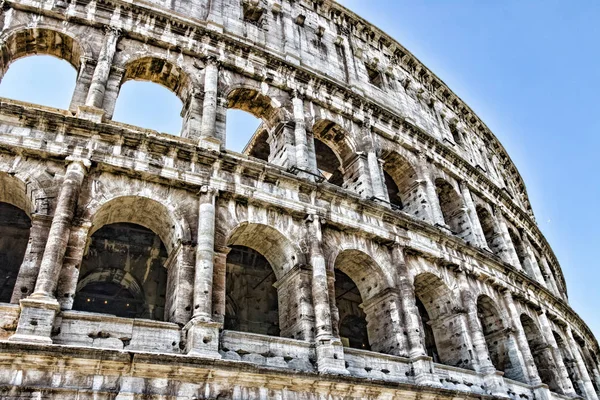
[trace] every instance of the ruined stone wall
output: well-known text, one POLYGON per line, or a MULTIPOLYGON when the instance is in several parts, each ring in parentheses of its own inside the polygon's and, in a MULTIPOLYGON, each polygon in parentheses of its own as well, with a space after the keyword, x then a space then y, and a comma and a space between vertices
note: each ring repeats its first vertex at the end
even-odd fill
POLYGON ((0 295, 0 389, 4 398, 285 398, 292 399, 333 398, 465 398, 560 399, 578 396, 597 400, 600 375, 598 342, 570 306, 560 266, 535 223, 523 182, 501 145, 469 108, 401 45, 332 1, 198 0, 190 2, 52 1, 5 1, 0 19, 1 72, 20 57, 46 53, 66 60, 79 72, 69 111, 8 100, 0 99, 0 295), (121 84, 129 80, 147 80, 167 87, 182 100, 183 126, 179 138, 111 121, 121 84), (242 155, 224 149, 227 108, 250 112, 263 122, 242 155))

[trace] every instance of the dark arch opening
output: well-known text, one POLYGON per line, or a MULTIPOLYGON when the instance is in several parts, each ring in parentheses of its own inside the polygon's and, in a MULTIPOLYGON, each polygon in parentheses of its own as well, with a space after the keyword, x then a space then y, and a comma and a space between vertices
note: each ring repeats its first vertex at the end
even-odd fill
POLYGON ((269 135, 267 130, 261 130, 258 134, 253 137, 251 142, 247 145, 245 150, 243 152, 249 155, 249 156, 257 158, 266 162, 270 160, 270 152, 269 135))
POLYGON ((468 333, 463 328, 465 324, 463 315, 453 312, 456 305, 454 295, 447 285, 437 276, 431 273, 423 273, 415 276, 414 287, 417 307, 419 311, 422 325, 422 338, 425 348, 430 347, 429 354, 437 354, 436 358, 443 364, 466 369, 473 369, 472 357, 467 340, 468 333), (429 332, 427 326, 431 328, 429 332))
POLYGON ((0 86, 0 96, 26 102, 62 109, 69 109, 75 88, 77 72, 69 62, 56 56, 46 55, 37 55, 19 59, 12 63, 2 78, 0 86))
POLYGON ((17 277, 27 248, 31 224, 31 220, 24 211, 17 207, 7 203, 0 202, 0 302, 9 303, 11 299, 17 277))
POLYGON ((344 177, 341 168, 342 167, 338 157, 331 148, 320 140, 314 138, 317 168, 324 177, 327 182, 337 186, 342 187, 344 182, 344 177))
POLYGON ((116 223, 107 225, 99 229, 90 237, 88 251, 82 263, 78 285, 73 307, 75 310, 99 313, 107 313, 122 317, 164 320, 164 311, 166 300, 167 270, 164 266, 168 256, 167 251, 159 236, 151 230, 140 225, 129 223, 116 223))
POLYGON ((388 193, 390 203, 395 206, 399 209, 403 209, 403 204, 402 199, 400 194, 400 190, 398 186, 392 177, 384 169, 384 175, 385 183, 388 193))
POLYGON ((436 179, 435 184, 440 206, 445 222, 453 233, 465 240, 469 233, 468 230, 469 226, 466 215, 463 209, 463 203, 462 199, 455 189, 447 182, 442 179, 436 179))
POLYGON ((482 295, 478 298, 477 305, 477 313, 482 329, 491 362, 498 371, 504 372, 504 376, 510 379, 527 383, 527 380, 524 372, 520 366, 520 362, 516 353, 517 345, 514 339, 506 328, 499 312, 493 300, 486 295, 482 295))
POLYGON ((359 289, 351 278, 340 270, 335 269, 335 296, 339 317, 339 331, 340 337, 344 346, 352 348, 367 350, 371 350, 368 335, 366 316, 361 306, 363 302, 359 289))
POLYGON ((540 377, 543 383, 547 384, 552 391, 559 393, 563 393, 561 386, 560 388, 558 373, 556 365, 554 362, 550 347, 546 343, 541 332, 533 320, 529 316, 522 314, 520 318, 527 340, 531 352, 540 377))
POLYGON ((262 254, 246 246, 234 245, 228 255, 226 263, 226 309, 224 329, 275 336, 280 336, 278 304, 278 294, 274 285, 277 280, 273 268, 262 254))
POLYGON ((575 356, 572 354, 565 341, 560 334, 555 331, 551 331, 557 344, 557 346, 561 354, 561 357, 566 368, 568 376, 571 382, 572 387, 578 395, 583 397, 585 392, 585 388, 579 385, 583 382, 581 382, 575 356))
POLYGON ((433 330, 430 323, 431 320, 427 311, 421 300, 417 296, 416 301, 417 309, 419 313, 420 319, 420 323, 423 334, 424 344, 425 350, 427 355, 432 358, 434 362, 439 363, 441 362, 435 341, 433 330))

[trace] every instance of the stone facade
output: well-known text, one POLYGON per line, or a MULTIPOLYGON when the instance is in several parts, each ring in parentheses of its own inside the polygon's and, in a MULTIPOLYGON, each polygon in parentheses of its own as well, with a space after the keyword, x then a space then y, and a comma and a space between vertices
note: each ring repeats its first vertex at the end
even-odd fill
POLYGON ((79 72, 70 110, 60 110, 4 99, 0 99, 0 354, 0 391, 2 398, 119 399, 420 399, 485 398, 535 399, 598 398, 600 383, 599 347, 592 333, 568 304, 564 279, 558 261, 536 225, 522 179, 504 149, 473 111, 399 43, 331 0, 206 0, 159 2, 155 0, 4 0, 0 20, 1 72, 21 57, 44 53, 66 60, 79 72), (131 79, 155 82, 172 90, 183 101, 181 136, 175 137, 111 121, 120 86, 131 79), (248 111, 263 121, 242 155, 224 149, 227 108, 248 111))

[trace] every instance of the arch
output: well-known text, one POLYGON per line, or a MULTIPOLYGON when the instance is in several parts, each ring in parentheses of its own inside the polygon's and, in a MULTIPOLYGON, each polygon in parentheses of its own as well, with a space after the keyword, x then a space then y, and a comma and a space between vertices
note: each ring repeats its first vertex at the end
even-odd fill
POLYGON ((77 310, 112 314, 123 317, 165 320, 166 291, 168 278, 165 264, 168 258, 167 250, 157 234, 151 230, 138 224, 118 222, 106 224, 91 233, 88 239, 87 253, 82 261, 73 308, 77 310))
POLYGON ((12 204, 0 201, 0 302, 10 303, 20 269, 22 263, 28 246, 31 224, 31 220, 24 210, 12 204))
POLYGON ((304 256, 290 240, 275 228, 264 224, 243 222, 232 229, 225 244, 232 249, 227 257, 225 275, 225 320, 228 328, 261 334, 278 335, 303 340, 310 339, 310 332, 305 331, 306 324, 302 321, 309 316, 299 315, 303 296, 307 294, 298 288, 307 284, 306 276, 301 273, 298 267, 305 264, 304 256))
POLYGON ((441 178, 437 178, 435 181, 436 190, 443 217, 446 224, 455 235, 464 239, 469 235, 469 225, 466 213, 465 214, 463 201, 461 196, 453 186, 445 180, 441 178))
POLYGON ((164 244, 170 253, 177 246, 180 241, 191 241, 191 234, 188 226, 186 220, 169 209, 162 203, 157 200, 146 197, 133 195, 127 196, 118 196, 96 205, 88 209, 92 224, 89 235, 90 236, 105 225, 117 223, 130 223, 142 226, 156 233, 164 244))
POLYGON ((397 345, 393 340, 393 330, 391 316, 385 305, 390 300, 385 297, 386 289, 391 286, 381 268, 368 254, 356 249, 346 249, 337 254, 333 263, 335 280, 334 287, 335 302, 337 313, 334 319, 337 319, 341 341, 348 347, 387 353, 398 352, 397 345))
POLYGON ((407 159, 395 151, 391 151, 381 157, 384 161, 383 166, 385 181, 391 203, 401 208, 410 214, 420 217, 422 213, 419 206, 424 199, 423 194, 419 192, 416 184, 417 180, 417 174, 415 169, 407 159))
POLYGON ((499 237, 502 234, 496 230, 496 224, 492 215, 484 206, 480 204, 476 204, 476 213, 482 229, 483 231, 484 237, 489 248, 495 255, 501 255, 502 245, 501 241, 499 237))
POLYGON ((121 81, 121 86, 129 80, 146 81, 152 82, 161 85, 176 94, 183 104, 185 104, 193 88, 192 80, 191 76, 180 67, 165 59, 154 56, 141 56, 141 57, 129 60, 125 65, 123 75, 121 81))
POLYGON ((578 396, 584 397, 585 392, 585 388, 581 379, 575 357, 562 335, 553 329, 552 334, 555 340, 562 359, 572 386, 578 396))
POLYGON ((420 314, 422 345, 434 360, 443 364, 468 369, 473 369, 471 355, 469 351, 466 322, 456 302, 455 296, 441 278, 429 272, 424 272, 416 276, 413 283, 415 292, 416 307, 420 314))
POLYGON ((9 204, 23 211, 29 216, 36 210, 33 202, 30 197, 28 189, 28 184, 21 180, 5 172, 0 172, 0 202, 9 204))
POLYGON ((504 372, 504 376, 508 378, 526 383, 525 372, 522 370, 520 361, 516 353, 517 347, 516 341, 512 337, 503 320, 496 304, 492 298, 486 295, 480 295, 477 300, 477 313, 485 340, 490 359, 496 370, 504 372))
POLYGON ((224 328, 238 331, 275 336, 280 336, 279 296, 275 287, 276 280, 272 266, 262 254, 246 246, 240 245, 233 245, 227 257, 226 266, 226 307, 224 328))
POLYGON ((303 254, 298 247, 294 244, 283 234, 277 229, 267 225, 258 223, 243 222, 238 225, 230 232, 226 242, 226 246, 245 246, 261 254, 273 268, 277 281, 298 264, 305 264, 305 259, 303 254))
POLYGON ((550 347, 547 344, 539 328, 532 318, 525 314, 520 315, 520 322, 523 327, 525 335, 539 375, 542 382, 548 385, 551 390, 559 393, 563 393, 562 389, 559 383, 560 381, 556 365, 554 362, 550 347))
POLYGON ((61 31, 48 27, 44 27, 28 28, 24 26, 20 26, 7 32, 0 36, 0 42, 3 43, 1 54, 0 67, 3 76, 11 63, 21 58, 33 55, 49 55, 67 61, 78 71, 81 65, 81 59, 86 58, 93 59, 93 54, 91 49, 80 42, 70 33, 65 31, 61 31))
POLYGON ((329 183, 360 193, 362 190, 363 181, 359 179, 361 171, 361 165, 357 161, 352 139, 348 131, 344 129, 341 125, 328 119, 317 119, 312 126, 312 130, 314 139, 314 150, 316 161, 316 168, 325 178, 329 183))
POLYGON ((243 153, 261 160, 268 162, 271 157, 270 140, 268 130, 259 128, 257 134, 253 136, 243 151, 243 153))
POLYGON ((532 270, 529 262, 527 262, 527 256, 524 244, 519 233, 512 226, 508 228, 509 235, 515 249, 516 254, 518 259, 519 265, 531 278, 535 276, 532 270))
POLYGON ((272 128, 281 120, 280 111, 281 105, 269 96, 263 93, 257 88, 245 86, 231 88, 226 94, 227 104, 227 108, 236 109, 244 111, 251 114, 257 118, 263 120, 267 127, 272 128))

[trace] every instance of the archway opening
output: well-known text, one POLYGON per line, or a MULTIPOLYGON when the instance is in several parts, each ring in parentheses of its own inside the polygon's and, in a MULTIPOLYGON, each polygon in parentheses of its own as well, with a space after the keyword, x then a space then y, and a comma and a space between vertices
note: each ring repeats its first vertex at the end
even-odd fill
POLYGON ((526 382, 524 371, 520 368, 520 364, 518 358, 515 353, 516 347, 516 343, 506 328, 498 310, 493 300, 489 297, 485 295, 481 295, 478 299, 477 304, 477 312, 485 340, 491 362, 498 371, 502 371, 506 377, 517 381, 526 382))
POLYGON ((552 331, 552 333, 556 342, 566 369, 573 388, 578 395, 584 397, 585 388, 581 386, 582 382, 580 379, 578 368, 575 357, 571 352, 565 341, 561 335, 555 331, 552 331))
POLYGON ((386 187, 390 201, 395 206, 404 210, 404 211, 417 217, 425 217, 423 210, 420 206, 425 199, 424 193, 420 193, 416 184, 417 176, 416 172, 412 166, 405 158, 394 152, 383 155, 384 162, 383 167, 386 187))
POLYGON ((518 261, 521 267, 531 278, 535 276, 531 269, 531 265, 527 261, 527 259, 525 247, 518 232, 514 228, 509 228, 509 235, 515 249, 518 259, 518 261))
POLYGON ((496 230, 496 225, 492 216, 490 212, 485 208, 481 205, 479 203, 476 207, 476 213, 484 234, 485 239, 487 244, 489 248, 495 255, 499 255, 502 249, 501 248, 502 244, 501 242, 501 238, 499 238, 499 234, 496 230))
POLYGON ((469 226, 465 212, 463 208, 463 202, 461 197, 459 194, 448 182, 438 178, 435 182, 436 190, 438 197, 441 210, 443 215, 444 221, 453 233, 459 237, 466 239, 469 233, 469 226))
POLYGON ((344 177, 340 160, 334 151, 327 145, 318 139, 314 139, 315 150, 317 169, 327 182, 337 186, 342 187, 344 182, 344 177))
POLYGON ((182 128, 183 119, 181 115, 182 111, 182 102, 171 90, 159 84, 148 81, 129 80, 121 86, 115 107, 115 111, 112 120, 121 122, 166 133, 176 136, 180 135, 182 128))
POLYGON ((426 354, 432 358, 434 362, 439 363, 441 362, 435 341, 435 337, 430 323, 431 320, 427 311, 425 307, 419 298, 416 298, 416 303, 417 309, 419 313, 420 319, 420 324, 423 335, 421 336, 423 337, 426 354))
POLYGON ((268 132, 262 125, 261 119, 248 112, 238 109, 228 109, 226 120, 226 148, 229 150, 255 157, 265 161, 269 161, 270 149, 268 139, 268 132))
POLYGON ((82 311, 111 314, 121 317, 164 320, 165 314, 167 279, 167 271, 165 264, 168 258, 167 250, 158 234, 143 226, 131 223, 115 223, 106 225, 95 231, 89 239, 89 244, 81 266, 79 279, 73 309, 82 311))
POLYGON ((282 128, 278 110, 271 98, 254 89, 246 88, 238 88, 231 91, 227 98, 226 131, 226 149, 258 158, 264 161, 270 161, 285 149, 285 134, 277 135, 280 140, 270 141, 270 131, 277 127, 282 128))
POLYGON ((429 347, 429 354, 432 356, 437 353, 439 362, 443 364, 466 369, 473 369, 472 358, 466 335, 464 316, 453 311, 456 306, 454 295, 445 283, 438 277, 431 273, 423 273, 415 276, 414 285, 417 308, 420 314, 422 324, 421 328, 423 344, 425 348, 429 347), (429 333, 426 325, 432 329, 429 333))
POLYGON ((339 318, 339 334, 344 346, 352 348, 367 350, 371 350, 368 335, 366 316, 362 308, 362 298, 357 286, 351 278, 340 270, 335 269, 335 297, 339 318))
POLYGON ((226 291, 226 300, 225 329, 275 336, 280 336, 278 304, 278 294, 274 285, 277 280, 273 269, 265 257, 257 251, 245 246, 235 245, 227 256, 226 291))
POLYGON ((547 344, 540 330, 533 320, 529 316, 522 314, 520 318, 527 340, 528 344, 540 377, 543 383, 547 384, 551 390, 562 394, 562 389, 559 384, 559 379, 556 364, 554 363, 550 347, 547 344))
POLYGON ((19 59, 9 65, 8 70, 2 78, 0 86, 0 96, 26 102, 62 109, 68 109, 73 96, 77 76, 77 72, 68 61, 49 55, 39 55, 19 59))
POLYGON ((19 208, 11 204, 0 202, 0 302, 8 303, 10 302, 18 274, 27 248, 31 225, 31 221, 27 214, 19 208))

